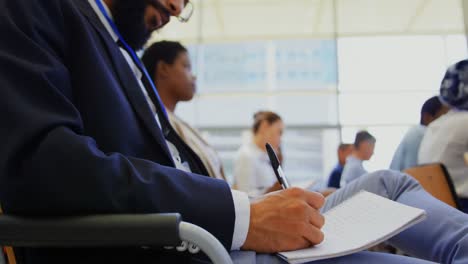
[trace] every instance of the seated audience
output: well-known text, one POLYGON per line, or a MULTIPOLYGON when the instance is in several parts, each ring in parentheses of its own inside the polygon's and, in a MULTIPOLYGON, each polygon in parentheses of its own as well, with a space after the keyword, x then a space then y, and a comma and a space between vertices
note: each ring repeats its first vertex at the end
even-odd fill
MULTIPOLYGON (((8 37, 0 40, 0 104, 3 108, 0 135, 7 140, 0 150, 0 201, 5 213, 30 217, 55 217, 96 214, 140 214, 178 212, 185 221, 201 226, 214 235, 231 254, 235 263, 282 263, 273 253, 310 247, 323 241, 324 213, 364 189, 404 204, 422 208, 427 212, 427 219, 390 239, 390 243, 417 258, 362 252, 343 257, 312 262, 316 264, 335 263, 430 263, 426 260, 442 263, 468 263, 468 216, 431 197, 415 180, 404 174, 393 171, 383 171, 361 178, 324 200, 321 195, 296 188, 275 192, 250 201, 244 193, 231 190, 224 181, 208 177, 201 161, 173 131, 166 118, 164 105, 160 104, 157 94, 132 48, 139 50, 150 32, 166 24, 171 16, 178 17, 187 1, 178 0, 158 1, 115 0, 61 1, 1 0, 0 28, 8 37), (190 163, 186 171, 175 168, 182 160, 190 163), (118 40, 113 38, 120 29, 123 33, 118 40), (140 20, 146 13, 149 17, 144 23, 140 20), (117 25, 111 28, 113 18, 117 25), (172 144, 176 149, 167 148, 172 144)), ((202 254, 191 254, 170 249, 139 247, 61 249, 24 247, 15 252, 22 263, 72 264, 85 263, 206 263, 202 254)))
POLYGON ((333 188, 339 188, 340 186, 341 179, 344 166, 346 162, 347 157, 351 154, 353 149, 353 145, 351 144, 347 144, 341 143, 338 148, 337 152, 338 158, 338 163, 331 173, 329 177, 328 184, 327 186, 333 188))
POLYGON ((354 145, 354 148, 350 156, 346 159, 346 163, 343 170, 342 176, 341 187, 347 184, 363 175, 367 173, 363 166, 363 161, 369 160, 372 156, 374 152, 376 140, 371 134, 366 131, 361 131, 356 134, 354 145))
POLYGON ((421 111, 420 124, 410 128, 403 138, 396 151, 391 162, 390 169, 395 170, 402 171, 408 168, 418 165, 418 154, 420 145, 425 133, 427 126, 435 120, 446 113, 450 109, 442 104, 437 96, 434 96, 426 101, 423 105, 421 111))
POLYGON ((278 184, 265 147, 266 143, 270 143, 277 153, 280 147, 281 139, 284 127, 283 121, 279 115, 270 111, 259 111, 254 116, 254 123, 252 129, 253 135, 252 139, 244 143, 237 152, 234 163, 234 173, 235 185, 238 190, 246 192, 251 196, 255 196, 269 192, 281 188, 278 184))
POLYGON ((452 108, 448 113, 431 123, 428 127, 420 147, 418 161, 420 164, 436 162, 441 162, 446 166, 454 184, 456 192, 460 199, 460 203, 464 211, 468 213, 468 168, 465 163, 464 159, 464 155, 468 150, 468 134, 467 130, 468 126, 468 60, 463 60, 448 68, 441 85, 440 94, 440 100, 452 108))
POLYGON ((178 102, 189 101, 193 98, 196 91, 196 77, 193 75, 190 58, 186 48, 178 42, 166 41, 162 41, 153 44, 144 53, 142 60, 149 73, 151 73, 161 99, 167 110, 169 121, 177 133, 190 147, 200 158, 211 177, 225 179, 224 172, 221 159, 213 147, 209 145, 197 130, 189 125, 177 116, 174 112, 178 102))

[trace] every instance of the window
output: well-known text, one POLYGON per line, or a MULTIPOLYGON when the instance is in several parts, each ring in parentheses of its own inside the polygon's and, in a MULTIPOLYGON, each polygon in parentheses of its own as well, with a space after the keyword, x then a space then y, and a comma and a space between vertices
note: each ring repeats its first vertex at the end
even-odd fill
POLYGON ((430 97, 438 94, 438 90, 446 69, 451 64, 467 57, 466 40, 464 36, 458 35, 450 36, 415 36, 344 38, 338 40, 338 60, 340 78, 339 89, 339 102, 340 122, 343 126, 342 133, 343 140, 347 142, 353 142, 355 133, 362 129, 368 129, 377 139, 376 151, 373 158, 366 165, 369 170, 385 169, 389 167, 394 152, 404 134, 409 127, 419 123, 419 112, 424 101, 430 97))
POLYGON ((196 66, 199 96, 191 102, 182 104, 177 108, 177 114, 191 124, 201 129, 222 157, 227 175, 232 184, 232 163, 236 152, 242 142, 242 133, 249 129, 253 121, 253 115, 256 111, 268 109, 280 113, 287 127, 283 140, 283 150, 286 162, 284 169, 292 182, 316 179, 321 179, 336 162, 336 148, 339 142, 337 92, 336 41, 328 39, 311 40, 294 40, 195 45, 189 47, 192 60, 196 66))

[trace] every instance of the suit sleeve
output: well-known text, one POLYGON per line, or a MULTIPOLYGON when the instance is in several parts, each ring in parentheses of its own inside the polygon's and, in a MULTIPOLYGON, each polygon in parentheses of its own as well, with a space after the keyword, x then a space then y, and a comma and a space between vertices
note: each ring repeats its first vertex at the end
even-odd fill
POLYGON ((67 33, 62 6, 72 1, 60 1, 0 0, 0 30, 2 37, 0 44, 0 105, 2 121, 0 136, 4 142, 0 150, 0 197, 3 208, 9 213, 33 216, 41 216, 116 213, 143 213, 180 212, 184 220, 204 227, 219 239, 227 249, 231 247, 235 216, 232 196, 228 185, 222 181, 187 173, 146 160, 115 153, 103 153, 93 138, 86 137, 80 114, 73 102, 73 92, 80 87, 72 87, 67 66, 67 33), (210 221, 215 216, 216 224, 210 221))

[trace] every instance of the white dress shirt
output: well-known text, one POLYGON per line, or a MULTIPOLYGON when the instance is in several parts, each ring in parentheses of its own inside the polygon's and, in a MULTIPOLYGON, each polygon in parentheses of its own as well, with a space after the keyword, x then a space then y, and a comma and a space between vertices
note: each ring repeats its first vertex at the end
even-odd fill
MULTIPOLYGON (((235 220, 234 231, 231 248, 233 250, 238 250, 244 243, 246 239, 249 227, 250 215, 250 203, 248 197, 245 193, 231 189, 235 208, 235 220)), ((156 121, 161 128, 161 125, 155 107, 144 86, 141 79, 143 74, 133 60, 128 52, 124 49, 120 47, 121 52, 125 58, 129 66, 132 70, 149 105, 153 112, 156 121)), ((88 0, 91 6, 108 32, 116 43, 119 39, 118 35, 114 31, 105 17, 101 12, 95 1, 96 0, 88 0)), ((188 165, 181 162, 181 158, 177 149, 172 143, 166 140, 167 143, 175 164, 178 169, 190 172, 190 169, 188 165)), ((110 11, 104 2, 102 3, 110 17, 111 15, 110 11)))
POLYGON ((430 124, 427 129, 419 150, 418 160, 419 164, 423 164, 437 162, 443 163, 446 167, 453 181, 457 194, 462 198, 468 198, 468 167, 465 163, 464 159, 464 155, 468 150, 468 111, 458 111, 452 110, 442 116, 430 124))
POLYGON ((237 152, 234 164, 234 169, 235 185, 238 190, 248 193, 252 197, 258 196, 264 194, 267 189, 275 184, 277 180, 275 175, 267 153, 263 151, 255 144, 251 140, 247 143, 243 144, 237 152))

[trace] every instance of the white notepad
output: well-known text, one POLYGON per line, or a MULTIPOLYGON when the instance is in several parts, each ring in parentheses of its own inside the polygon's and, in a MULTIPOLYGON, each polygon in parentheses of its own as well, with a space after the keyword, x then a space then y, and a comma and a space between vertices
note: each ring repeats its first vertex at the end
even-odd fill
POLYGON ((324 214, 325 220, 325 224, 322 230, 324 232, 325 238, 321 244, 310 248, 300 250, 277 253, 280 257, 293 264, 342 256, 358 252, 367 249, 388 239, 415 224, 425 219, 426 215, 425 211, 420 209, 404 205, 365 191, 361 191, 339 205, 324 214))

